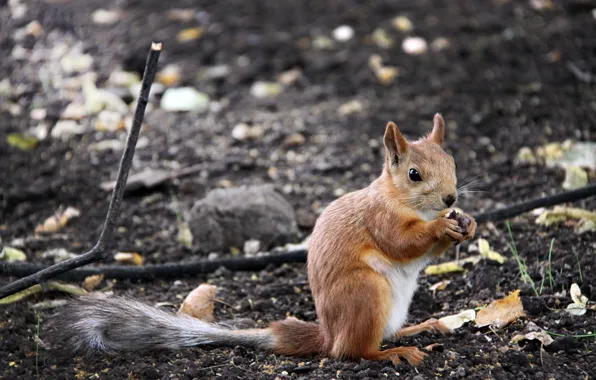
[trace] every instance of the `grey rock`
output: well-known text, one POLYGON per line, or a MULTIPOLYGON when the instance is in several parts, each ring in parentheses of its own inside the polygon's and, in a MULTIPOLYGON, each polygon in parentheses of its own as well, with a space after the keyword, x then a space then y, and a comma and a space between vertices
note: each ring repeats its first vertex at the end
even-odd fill
POLYGON ((242 248, 247 240, 253 239, 261 241, 261 249, 268 249, 273 246, 286 244, 295 240, 298 232, 295 212, 289 202, 280 194, 275 191, 272 185, 255 186, 226 189, 216 189, 209 192, 206 197, 196 202, 190 212, 189 223, 194 239, 195 244, 200 251, 207 252, 228 252, 231 247, 242 248))

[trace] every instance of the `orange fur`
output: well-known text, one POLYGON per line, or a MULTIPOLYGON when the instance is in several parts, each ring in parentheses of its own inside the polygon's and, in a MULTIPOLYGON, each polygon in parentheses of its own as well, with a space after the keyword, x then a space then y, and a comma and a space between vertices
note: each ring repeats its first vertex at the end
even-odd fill
POLYGON ((383 351, 379 350, 392 309, 392 287, 382 268, 400 268, 426 256, 437 256, 442 254, 456 241, 464 240, 456 221, 441 217, 446 213, 444 200, 446 196, 456 194, 456 181, 454 160, 440 146, 444 137, 444 121, 438 113, 434 119, 434 128, 428 137, 411 143, 404 138, 394 122, 387 125, 384 141, 386 149, 385 165, 379 178, 366 188, 345 195, 330 204, 317 221, 309 244, 308 275, 320 325, 282 321, 272 326, 273 335, 277 338, 276 352, 289 354, 318 352, 332 357, 356 359, 390 360, 397 364, 401 356, 416 366, 425 355, 414 347, 402 347, 383 351), (423 181, 415 182, 409 179, 408 172, 412 167, 422 175, 423 181), (423 220, 429 216, 433 220, 423 220))

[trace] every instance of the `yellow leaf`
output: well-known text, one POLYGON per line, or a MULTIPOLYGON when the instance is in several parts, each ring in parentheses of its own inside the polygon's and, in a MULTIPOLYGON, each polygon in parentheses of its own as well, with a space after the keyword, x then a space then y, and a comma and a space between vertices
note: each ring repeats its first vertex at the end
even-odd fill
POLYGON ((22 251, 18 249, 10 247, 5 246, 0 253, 0 260, 6 261, 7 262, 22 261, 26 261, 27 258, 25 253, 22 251))
POLYGON ((499 253, 495 251, 492 250, 487 240, 481 238, 479 239, 478 240, 478 245, 480 254, 484 257, 490 260, 498 262, 500 264, 502 264, 508 259, 499 253))
POLYGON ((6 137, 6 141, 9 145, 24 151, 28 151, 33 149, 37 146, 39 142, 36 137, 15 133, 11 133, 6 137))
POLYGON ((98 275, 94 275, 86 277, 83 283, 83 288, 88 291, 90 291, 94 289, 102 282, 104 278, 104 274, 96 274, 98 275))
POLYGON ((143 265, 144 261, 143 257, 139 253, 133 252, 119 252, 114 255, 114 259, 120 263, 136 265, 137 266, 143 265))
POLYGON ((476 318, 476 327, 482 327, 490 325, 494 326, 499 329, 504 327, 518 318, 526 315, 525 314, 519 295, 519 288, 505 298, 493 301, 489 306, 479 311, 476 318))
POLYGON ((70 219, 80 216, 80 211, 73 207, 69 207, 64 210, 58 210, 55 214, 48 218, 41 224, 36 226, 35 233, 54 233, 60 231, 67 224, 70 219))
POLYGON ((190 28, 187 28, 181 31, 177 34, 177 38, 178 42, 187 42, 195 40, 201 37, 203 33, 203 28, 199 27, 194 27, 190 28))

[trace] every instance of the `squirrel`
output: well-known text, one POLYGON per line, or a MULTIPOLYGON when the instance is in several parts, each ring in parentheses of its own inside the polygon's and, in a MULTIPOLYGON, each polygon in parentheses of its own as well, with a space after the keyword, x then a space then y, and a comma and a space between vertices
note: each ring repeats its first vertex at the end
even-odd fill
POLYGON ((317 313, 318 323, 289 318, 274 322, 264 329, 231 329, 221 324, 207 322, 182 314, 169 313, 135 300, 98 294, 82 297, 71 302, 58 319, 61 334, 75 352, 89 353, 98 351, 113 354, 120 352, 178 348, 207 344, 248 346, 290 356, 320 355, 347 359, 390 360, 396 365, 402 357, 412 365, 418 365, 426 354, 415 347, 402 347, 380 350, 381 343, 385 340, 426 331, 449 333, 450 329, 439 321, 432 319, 400 334, 416 287, 419 273, 433 257, 441 256, 454 244, 473 238, 476 226, 474 219, 466 214, 470 222, 465 232, 455 219, 447 217, 457 199, 455 159, 442 149, 446 124, 441 115, 435 114, 432 131, 425 137, 409 143, 393 121, 387 124, 384 136, 385 160, 381 175, 366 188, 346 194, 329 204, 317 220, 310 239, 307 258, 308 277, 317 313))

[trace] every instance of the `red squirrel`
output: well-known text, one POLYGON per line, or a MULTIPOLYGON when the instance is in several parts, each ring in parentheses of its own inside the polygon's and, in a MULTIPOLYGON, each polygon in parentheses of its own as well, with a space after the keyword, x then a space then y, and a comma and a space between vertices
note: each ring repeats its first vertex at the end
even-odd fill
MULTIPOLYGON (((97 294, 73 301, 58 321, 63 327, 60 332, 77 352, 102 351, 113 354, 123 351, 137 351, 164 348, 171 349, 206 344, 251 346, 284 355, 297 356, 317 354, 337 358, 379 360, 390 360, 397 365, 403 357, 412 365, 418 365, 426 354, 415 347, 402 347, 380 350, 381 341, 398 337, 406 318, 409 306, 416 288, 419 273, 433 257, 440 256, 452 245, 473 238, 477 224, 471 216, 469 226, 463 232, 456 220, 446 217, 457 198, 455 160, 442 149, 445 127, 442 115, 436 114, 432 131, 428 136, 412 142, 407 141, 393 122, 388 123, 384 136, 385 160, 381 175, 366 188, 346 194, 330 204, 317 220, 308 246, 308 277, 316 308, 318 323, 302 321, 294 318, 273 322, 268 328, 236 330, 180 314, 172 314, 134 300, 97 294)), ((436 320, 430 320, 415 329, 408 328, 408 334, 429 331, 449 332, 449 328, 436 320)))

